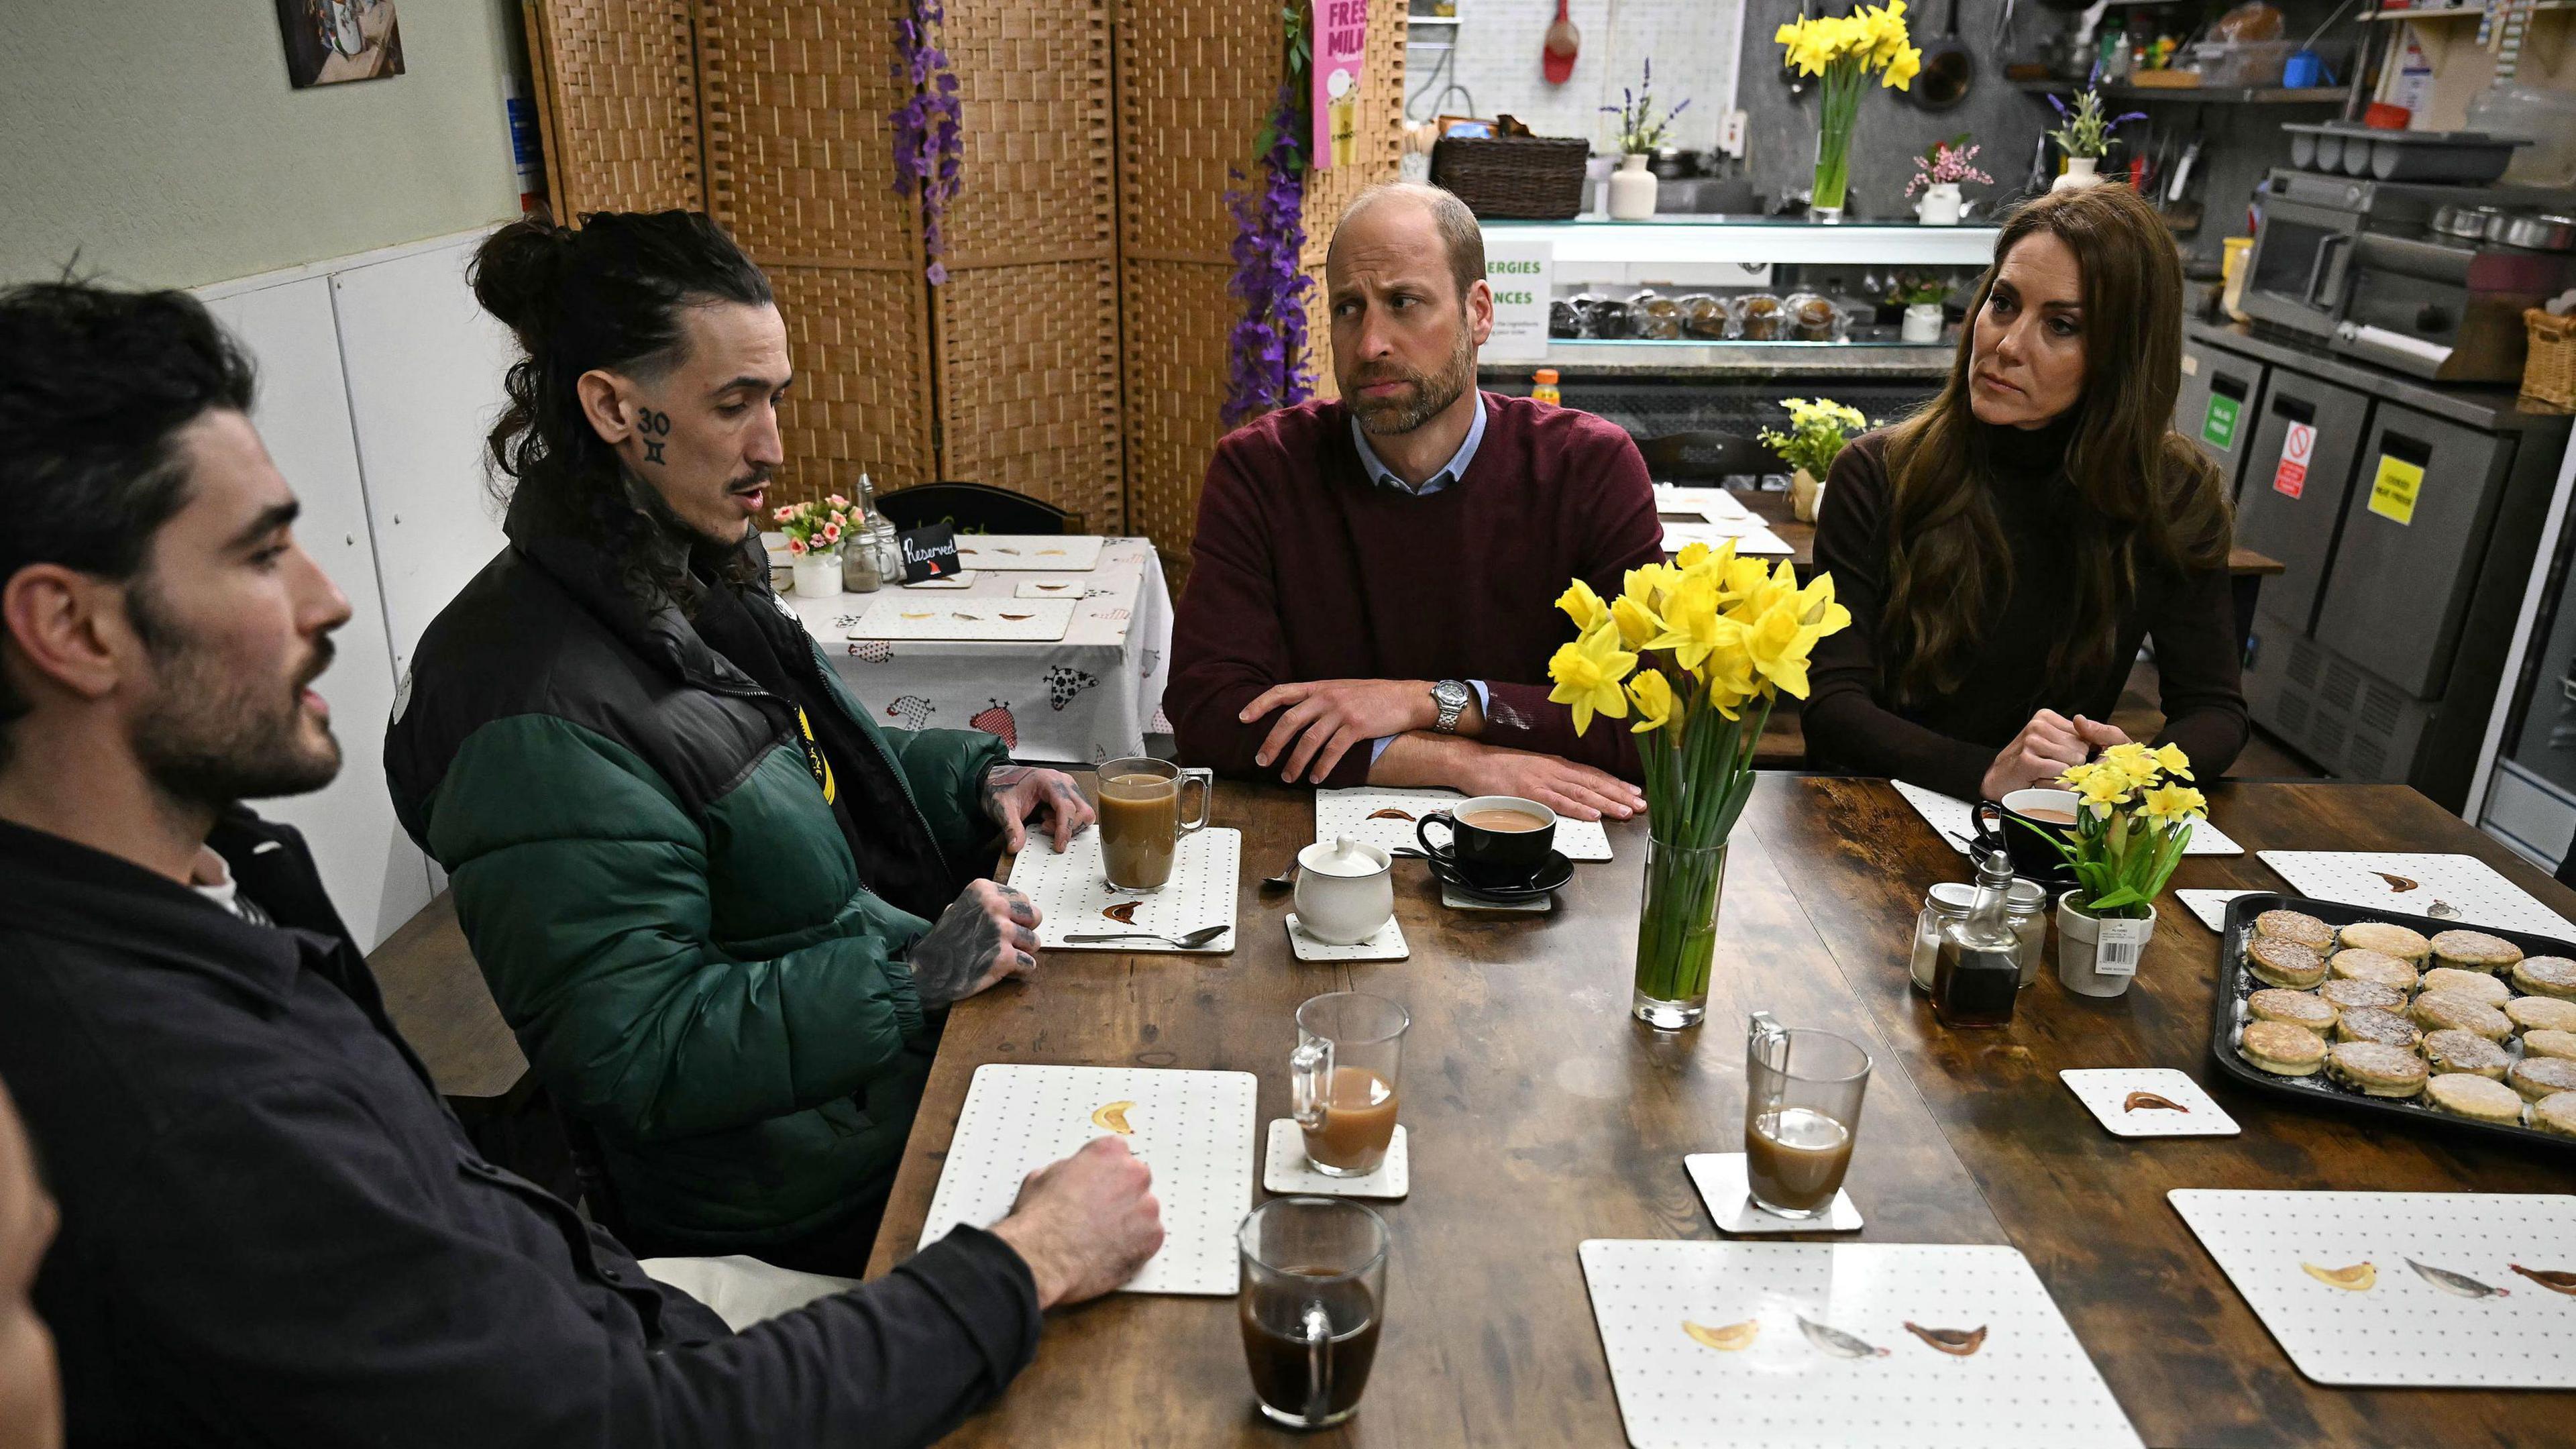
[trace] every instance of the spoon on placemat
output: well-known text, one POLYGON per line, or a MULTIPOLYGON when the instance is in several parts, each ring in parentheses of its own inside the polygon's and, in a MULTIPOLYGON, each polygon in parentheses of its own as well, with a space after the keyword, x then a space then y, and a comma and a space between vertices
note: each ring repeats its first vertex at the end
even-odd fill
POLYGON ((1144 932, 1090 934, 1068 934, 1063 939, 1064 944, 1097 944, 1126 940, 1144 940, 1159 941, 1181 949, 1199 949, 1211 943, 1231 928, 1221 924, 1195 929, 1176 937, 1144 932))

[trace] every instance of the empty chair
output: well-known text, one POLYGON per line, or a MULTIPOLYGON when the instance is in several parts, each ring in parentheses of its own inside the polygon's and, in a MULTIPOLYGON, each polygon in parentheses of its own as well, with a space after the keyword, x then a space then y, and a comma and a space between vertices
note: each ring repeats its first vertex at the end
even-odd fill
POLYGON ((1770 447, 1756 441, 1713 431, 1688 431, 1637 440, 1651 478, 1658 482, 1717 482, 1731 476, 1756 476, 1781 469, 1779 459, 1770 447))
POLYGON ((1083 516, 1032 497, 999 487, 971 482, 940 481, 881 494, 877 499, 879 510, 900 529, 911 529, 947 521, 963 533, 1058 536, 1082 531, 1083 516))

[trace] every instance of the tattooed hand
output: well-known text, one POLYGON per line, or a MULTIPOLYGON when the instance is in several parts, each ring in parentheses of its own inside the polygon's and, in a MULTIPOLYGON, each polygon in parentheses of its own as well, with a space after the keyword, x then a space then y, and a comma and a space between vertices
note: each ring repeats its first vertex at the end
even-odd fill
POLYGON ((936 1009, 982 991, 1004 979, 1033 973, 1038 940, 1034 930, 1041 913, 1022 893, 989 880, 975 880, 912 947, 908 959, 923 1008, 936 1009))
POLYGON ((1026 821, 1044 821, 1057 852, 1062 853, 1070 839, 1096 820, 1096 811, 1070 777, 1057 771, 1008 764, 994 767, 987 774, 982 787, 986 812, 1002 826, 1004 851, 1015 854, 1027 845, 1026 821))

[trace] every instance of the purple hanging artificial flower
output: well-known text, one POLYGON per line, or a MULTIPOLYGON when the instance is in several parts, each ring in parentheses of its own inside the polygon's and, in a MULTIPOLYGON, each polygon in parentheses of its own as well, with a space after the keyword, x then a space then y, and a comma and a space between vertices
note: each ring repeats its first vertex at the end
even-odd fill
MULTIPOLYGON (((1220 417, 1231 428, 1265 412, 1307 400, 1313 385, 1307 354, 1306 298, 1313 282, 1298 265, 1305 237, 1302 221, 1304 166, 1299 140, 1306 132, 1306 115, 1294 77, 1282 85, 1256 164, 1260 184, 1241 186, 1227 194, 1239 230, 1230 250, 1236 269, 1227 291, 1245 305, 1229 339, 1229 386, 1220 417)), ((1230 173, 1238 183, 1246 180, 1240 171, 1230 173)))
POLYGON ((943 0, 911 0, 910 14, 897 19, 898 58, 894 73, 910 81, 910 95, 890 116, 895 135, 896 191, 910 197, 918 187, 922 205, 927 282, 935 286, 946 282, 944 224, 946 208, 958 190, 961 168, 959 83, 935 35, 944 22, 943 0))

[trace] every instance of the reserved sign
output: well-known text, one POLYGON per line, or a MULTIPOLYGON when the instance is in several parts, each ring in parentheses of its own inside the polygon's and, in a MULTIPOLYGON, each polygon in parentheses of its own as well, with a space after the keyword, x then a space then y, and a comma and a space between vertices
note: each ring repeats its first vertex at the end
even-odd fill
POLYGON ((902 532, 898 535, 904 566, 903 582, 907 584, 951 576, 960 571, 959 552, 953 523, 942 522, 902 532))

